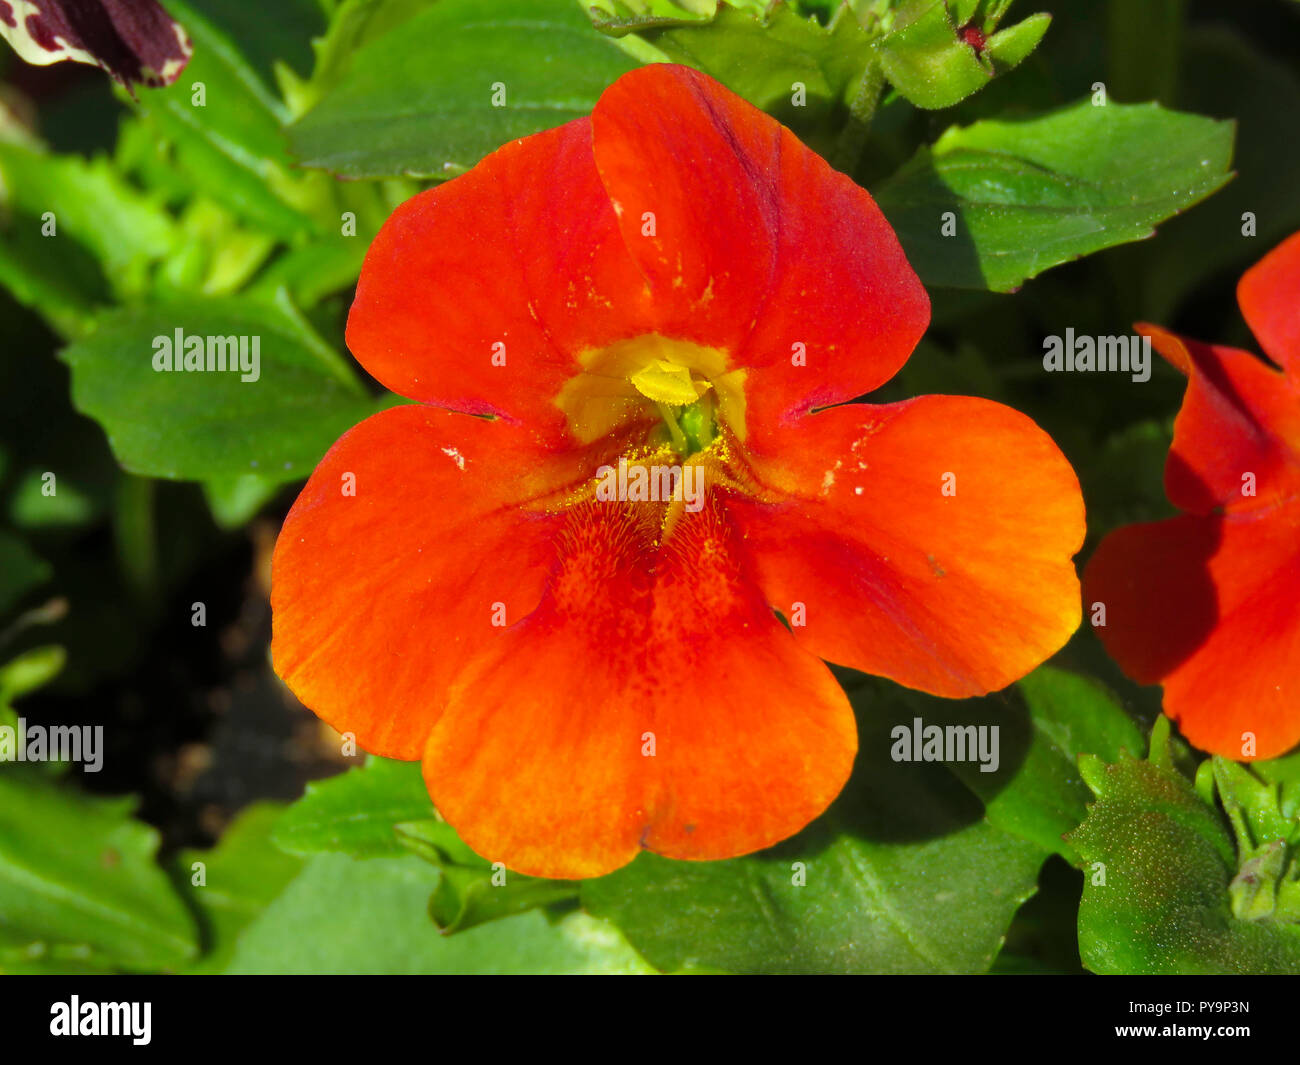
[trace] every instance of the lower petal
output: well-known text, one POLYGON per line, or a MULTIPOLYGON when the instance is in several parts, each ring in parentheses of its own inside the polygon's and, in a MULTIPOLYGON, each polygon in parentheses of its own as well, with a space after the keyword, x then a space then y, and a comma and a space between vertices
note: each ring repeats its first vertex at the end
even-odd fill
POLYGON ((1084 511, 1077 478, 1055 445, 1031 420, 1009 408, 981 399, 929 396, 889 406, 847 405, 819 412, 766 441, 751 470, 762 488, 760 499, 732 504, 770 603, 787 616, 800 643, 823 658, 945 697, 968 697, 1000 689, 1030 671, 1061 647, 1080 623, 1079 588, 1071 558, 1084 541, 1084 511))
POLYGON ((856 728, 847 700, 824 664, 798 647, 755 591, 723 510, 713 501, 696 514, 681 513, 663 543, 655 545, 662 526, 646 504, 589 503, 570 511, 547 596, 534 613, 501 635, 492 652, 457 680, 446 710, 433 729, 425 756, 425 774, 436 805, 472 848, 522 873, 556 877, 590 877, 610 872, 633 858, 642 846, 675 858, 717 859, 761 849, 795 833, 828 806, 849 775, 856 749, 856 728))
POLYGON ((1293 506, 1265 514, 1239 517, 1189 516, 1122 528, 1102 540, 1085 573, 1086 602, 1105 604, 1105 624, 1095 630, 1125 673, 1140 683, 1165 685, 1164 709, 1194 746, 1235 760, 1275 757, 1300 742, 1300 589, 1300 508, 1293 506))

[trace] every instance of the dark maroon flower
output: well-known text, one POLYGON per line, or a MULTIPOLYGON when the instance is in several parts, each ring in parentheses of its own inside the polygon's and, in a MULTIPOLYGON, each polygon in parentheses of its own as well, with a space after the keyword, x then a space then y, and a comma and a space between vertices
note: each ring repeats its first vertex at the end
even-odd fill
POLYGON ((193 49, 185 32, 155 0, 0 0, 0 33, 26 62, 42 65, 68 60, 99 66, 126 87, 139 83, 159 87, 174 82, 187 63, 193 49))

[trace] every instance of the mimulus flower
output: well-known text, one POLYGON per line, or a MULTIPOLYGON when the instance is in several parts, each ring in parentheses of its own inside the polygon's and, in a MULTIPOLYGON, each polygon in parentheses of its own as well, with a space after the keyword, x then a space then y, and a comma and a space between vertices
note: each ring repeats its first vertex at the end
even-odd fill
POLYGON ((1300 234, 1295 234, 1243 275, 1236 293, 1243 317, 1275 367, 1246 351, 1189 340, 1142 322, 1137 327, 1167 360, 1189 377, 1165 471, 1165 493, 1183 515, 1163 521, 1123 527, 1103 539, 1085 574, 1085 600, 1105 604, 1105 626, 1095 630, 1122 669, 1137 682, 1164 686, 1164 709, 1194 746, 1237 760, 1276 757, 1300 742, 1300 234))
POLYGON ((848 403, 886 382, 906 360, 929 321, 928 297, 873 199, 767 116, 701 73, 659 64, 628 73, 603 94, 592 116, 504 146, 468 173, 401 205, 368 251, 348 325, 348 345, 371 374, 417 404, 386 410, 349 431, 322 460, 287 519, 273 558, 274 663, 305 705, 377 755, 420 760, 434 804, 474 850, 523 873, 582 878, 612 871, 646 848, 677 859, 716 859, 747 853, 789 837, 827 808, 848 778, 857 748, 854 714, 824 659, 945 696, 971 696, 1006 686, 1059 648, 1078 624, 1081 605, 1071 557, 1083 541, 1083 508, 1076 478, 1058 449, 1026 416, 989 401, 936 395, 879 407, 848 403))

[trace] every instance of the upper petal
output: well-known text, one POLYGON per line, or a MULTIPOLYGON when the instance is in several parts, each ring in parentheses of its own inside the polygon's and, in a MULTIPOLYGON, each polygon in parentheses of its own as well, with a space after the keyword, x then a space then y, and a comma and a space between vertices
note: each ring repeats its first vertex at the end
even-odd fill
POLYGON ((753 474, 763 489, 753 500, 731 504, 754 555, 767 600, 789 617, 799 642, 823 658, 942 696, 968 697, 999 689, 1030 671, 1062 646, 1080 623, 1079 588, 1071 558, 1084 542, 1084 508, 1076 476, 1053 442, 1027 416, 984 399, 927 396, 888 406, 853 404, 818 412, 768 441, 769 450, 754 457, 753 474))
POLYGON ((655 63, 624 75, 603 94, 592 116, 596 165, 615 207, 626 245, 650 284, 660 331, 728 352, 732 368, 753 368, 746 384, 748 416, 769 421, 865 394, 889 379, 905 361, 929 322, 929 300, 888 223, 868 193, 799 142, 790 131, 707 76, 685 67, 655 63))
POLYGON ((565 382, 579 371, 581 353, 651 331, 645 281, 623 246, 609 199, 597 175, 592 157, 590 120, 585 119, 508 144, 487 157, 468 173, 406 201, 390 216, 367 253, 347 327, 347 344, 368 371, 394 391, 419 400, 470 413, 495 413, 527 424, 542 440, 557 443, 569 441, 564 415, 554 401, 565 382))
POLYGON ((1157 326, 1138 322, 1137 327, 1169 361, 1189 376, 1185 397, 1175 423, 1175 434, 1164 474, 1168 499, 1185 512, 1205 514, 1216 508, 1247 509, 1300 495, 1300 380, 1269 367, 1264 361, 1246 351, 1185 339, 1157 326))
POLYGON ((1266 353, 1293 377, 1300 374, 1300 233, 1296 233, 1273 250, 1244 274, 1238 285, 1238 301, 1246 321, 1266 353))
POLYGON ((560 877, 602 876, 632 859, 642 846, 678 858, 726 858, 759 849, 792 835, 825 809, 849 775, 856 748, 856 728, 848 702, 824 664, 797 646, 754 589, 741 546, 716 499, 695 514, 682 513, 662 546, 655 546, 660 524, 645 504, 589 503, 571 511, 546 596, 536 611, 500 636, 491 653, 458 679, 447 708, 432 730, 425 758, 425 776, 438 809, 476 851, 523 873, 560 877))

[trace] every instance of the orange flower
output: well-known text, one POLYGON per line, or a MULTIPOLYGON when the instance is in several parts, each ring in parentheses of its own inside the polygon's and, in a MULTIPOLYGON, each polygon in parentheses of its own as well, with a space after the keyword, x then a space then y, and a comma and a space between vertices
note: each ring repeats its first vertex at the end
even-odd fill
POLYGON ((348 343, 371 374, 420 404, 385 411, 349 431, 323 459, 286 521, 273 562, 275 668, 309 708, 377 754, 422 761, 436 807, 476 851, 527 874, 595 877, 625 864, 643 847, 680 859, 726 858, 762 848, 791 835, 824 810, 847 780, 856 751, 855 719, 824 658, 946 696, 971 696, 1007 685, 1055 651, 1078 625, 1080 606, 1071 557, 1083 541, 1083 507, 1073 470, 1029 418, 986 400, 934 396, 885 406, 842 405, 891 378, 928 324, 928 298, 874 201, 775 122, 697 71, 659 64, 628 73, 604 93, 592 116, 502 147, 469 173, 400 206, 369 249, 348 326, 348 343))
POLYGON ((1247 272, 1238 285, 1238 302, 1248 326, 1280 371, 1246 351, 1188 340, 1142 322, 1136 327, 1189 380, 1165 471, 1166 494, 1184 514, 1173 519, 1121 528, 1103 539, 1084 575, 1086 600, 1106 604, 1106 625, 1095 630, 1123 670, 1138 683, 1164 685, 1164 709, 1195 747, 1238 760, 1279 756, 1300 741, 1300 234, 1295 234, 1247 272))

